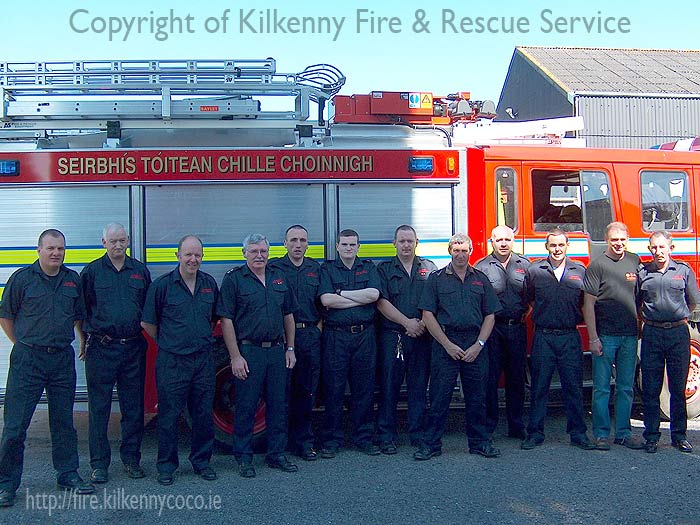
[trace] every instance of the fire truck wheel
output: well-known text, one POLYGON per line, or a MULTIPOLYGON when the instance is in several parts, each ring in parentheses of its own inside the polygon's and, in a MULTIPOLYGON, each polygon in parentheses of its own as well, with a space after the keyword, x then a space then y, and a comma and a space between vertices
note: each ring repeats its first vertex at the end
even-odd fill
MULTIPOLYGON (((213 415, 215 431, 215 438, 220 446, 226 450, 231 450, 233 429, 235 398, 235 383, 230 365, 228 353, 223 342, 215 348, 216 377, 213 415)), ((265 418, 265 404, 261 398, 256 409, 253 431, 253 448, 256 453, 261 453, 265 451, 266 445, 265 431, 266 427, 265 418)))

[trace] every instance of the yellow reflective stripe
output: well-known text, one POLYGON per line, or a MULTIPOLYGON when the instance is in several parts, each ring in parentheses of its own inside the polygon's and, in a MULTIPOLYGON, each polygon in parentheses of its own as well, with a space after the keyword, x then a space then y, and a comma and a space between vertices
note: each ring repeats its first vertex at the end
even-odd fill
POLYGON ((0 286, 0 298, 1 300, 4 290, 4 286, 0 286))
MULTIPOLYGON (((29 265, 35 262, 38 257, 37 251, 34 247, 30 249, 12 249, 0 250, 0 265, 7 266, 15 266, 19 267, 29 265)), ((66 249, 65 264, 74 265, 84 265, 102 256, 105 252, 104 248, 68 248, 66 249)))
MULTIPOLYGON (((204 257, 203 261, 206 263, 217 262, 241 262, 245 260, 243 255, 241 246, 212 246, 204 245, 204 257)), ((177 247, 147 247, 146 254, 146 261, 149 263, 168 263, 177 261, 176 255, 177 247)), ((324 255, 324 251, 323 246, 317 245, 311 245, 308 249, 306 256, 311 258, 322 259, 324 255)), ((286 255, 286 249, 282 246, 279 245, 270 247, 270 258, 280 257, 286 255)))

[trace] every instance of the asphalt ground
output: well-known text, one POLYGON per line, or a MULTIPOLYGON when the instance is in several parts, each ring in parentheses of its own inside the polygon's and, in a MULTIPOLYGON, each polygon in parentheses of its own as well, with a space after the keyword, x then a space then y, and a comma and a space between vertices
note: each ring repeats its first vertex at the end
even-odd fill
MULTIPOLYGON (((699 524, 700 516, 694 485, 700 470, 700 423, 690 422, 689 439, 699 446, 695 454, 683 454, 670 447, 668 429, 664 433, 657 455, 615 446, 609 452, 581 450, 569 445, 562 409, 551 409, 547 422, 545 444, 530 452, 519 449, 519 441, 503 437, 504 427, 498 429, 493 439, 502 452, 501 458, 489 459, 467 454, 461 411, 452 410, 441 456, 421 463, 412 459, 413 448, 402 442, 397 456, 367 456, 353 449, 343 449, 335 459, 304 462, 296 457, 300 472, 289 474, 266 468, 263 456, 255 456, 256 479, 239 478, 234 459, 226 449, 218 449, 212 461, 220 479, 207 482, 195 476, 187 460, 188 440, 184 424, 180 436, 181 466, 173 486, 163 488, 155 480, 156 441, 154 420, 148 424, 143 449, 143 465, 149 475, 140 481, 127 478, 118 459, 118 414, 113 415, 110 432, 114 456, 109 483, 98 487, 93 497, 77 496, 56 490, 51 460, 48 417, 41 407, 32 421, 26 444, 24 477, 13 508, 0 509, 0 523, 64 523, 69 524, 124 523, 335 524, 597 524, 699 524)), ((82 476, 89 475, 87 444, 87 413, 76 411, 75 420, 79 436, 82 476)), ((634 433, 641 433, 641 421, 634 419, 634 433)))

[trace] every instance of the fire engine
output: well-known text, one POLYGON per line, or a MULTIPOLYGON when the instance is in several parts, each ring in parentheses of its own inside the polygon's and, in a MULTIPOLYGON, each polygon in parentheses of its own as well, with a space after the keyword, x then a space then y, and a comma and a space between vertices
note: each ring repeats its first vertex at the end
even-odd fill
MULTIPOLYGON (((569 255, 586 263, 605 249, 604 227, 613 220, 623 221, 630 227, 630 249, 646 256, 648 234, 664 228, 675 238, 675 256, 698 270, 700 159, 696 153, 665 150, 640 151, 584 148, 563 132, 582 128, 578 118, 500 125, 492 121, 494 105, 473 100, 464 91, 440 98, 428 92, 372 92, 366 95, 338 96, 346 78, 331 65, 310 66, 300 73, 278 74, 274 59, 259 60, 169 60, 15 63, 0 63, 0 216, 4 225, 0 239, 0 292, 12 271, 35 260, 37 233, 48 227, 60 228, 67 236, 66 264, 77 270, 103 253, 99 237, 106 222, 122 222, 131 233, 131 255, 146 262, 155 278, 174 267, 177 240, 185 234, 197 234, 204 240, 204 270, 220 279, 231 266, 242 263, 241 242, 246 233, 262 232, 272 240, 271 257, 283 255, 282 241, 287 225, 302 222, 309 230, 309 256, 327 260, 335 258, 335 234, 348 226, 361 232, 361 256, 378 260, 394 255, 390 237, 397 224, 413 224, 421 240, 417 252, 442 266, 448 262, 447 241, 453 232, 466 232, 474 239, 474 260, 487 254, 490 231, 497 224, 507 224, 516 231, 516 250, 530 257, 545 256, 545 232, 558 225, 570 235, 569 255)), ((215 420, 220 436, 232 433, 232 382, 225 354, 217 374, 215 420)), ((690 418, 700 414, 700 334, 693 328, 690 369, 686 393, 690 418)), ((150 353, 146 408, 156 410, 152 348, 150 353)), ((0 370, 6 374, 11 343, 0 335, 0 370)), ((264 409, 259 407, 256 432, 264 427, 264 409)))

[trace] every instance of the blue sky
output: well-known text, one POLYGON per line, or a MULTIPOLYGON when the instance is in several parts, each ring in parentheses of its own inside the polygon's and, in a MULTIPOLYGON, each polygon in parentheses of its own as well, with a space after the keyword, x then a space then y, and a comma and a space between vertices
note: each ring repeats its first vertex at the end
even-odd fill
POLYGON ((515 47, 525 45, 700 49, 697 21, 700 17, 700 2, 677 2, 669 4, 644 0, 633 2, 587 1, 527 2, 506 0, 493 2, 407 1, 284 2, 272 0, 139 2, 130 0, 111 2, 37 0, 3 6, 3 30, 0 34, 0 61, 30 61, 115 59, 256 58, 275 57, 279 72, 296 72, 313 63, 328 62, 340 68, 348 78, 343 94, 366 93, 372 90, 429 91, 439 95, 457 91, 470 91, 473 98, 497 100, 515 47), (343 19, 342 28, 310 34, 260 31, 260 17, 266 18, 268 12, 284 19, 281 27, 288 30, 289 17, 322 17, 343 19), (172 14, 182 20, 182 33, 176 29, 159 41, 150 29, 150 18, 168 17, 172 14), (461 33, 460 20, 469 16, 476 25, 476 17, 495 17, 490 31, 461 33), (371 16, 396 17, 391 28, 385 20, 382 32, 371 32, 371 16), (423 21, 429 21, 428 32, 417 32, 413 27, 421 9, 423 21), (520 19, 521 31, 504 33, 500 19, 509 27, 512 19, 520 19), (127 37, 125 27, 133 17, 146 17, 139 33, 134 23, 127 37), (106 31, 99 32, 110 17, 115 18, 112 41, 106 31), (581 20, 570 26, 569 17, 584 18, 593 25, 590 34, 581 20), (615 32, 597 31, 598 17, 615 32), (562 17, 559 33, 553 27, 556 18, 562 17), (226 31, 220 21, 228 8, 226 31), (365 20, 357 27, 358 11, 365 20), (242 24, 241 13, 251 15, 242 24), (442 24, 443 17, 453 23, 442 24))

